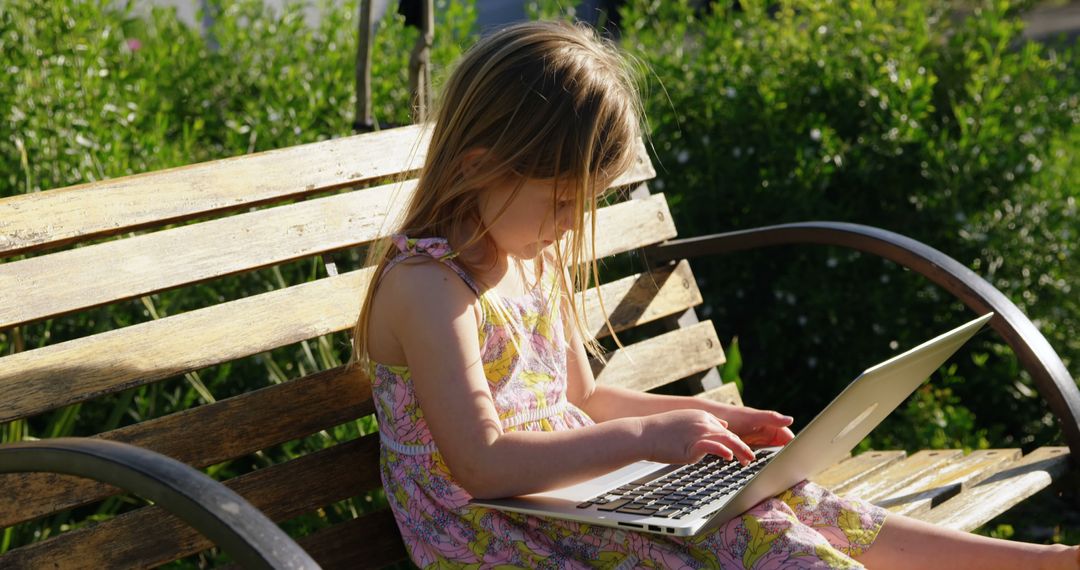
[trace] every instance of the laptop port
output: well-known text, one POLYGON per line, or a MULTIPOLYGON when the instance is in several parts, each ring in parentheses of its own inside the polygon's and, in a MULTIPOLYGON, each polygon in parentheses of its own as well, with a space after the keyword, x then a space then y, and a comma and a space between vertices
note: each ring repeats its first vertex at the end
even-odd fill
POLYGON ((625 522, 619 521, 617 525, 640 529, 644 528, 644 526, 640 524, 625 522))
POLYGON ((661 527, 660 527, 656 525, 648 525, 648 529, 651 531, 660 532, 662 531, 661 527))

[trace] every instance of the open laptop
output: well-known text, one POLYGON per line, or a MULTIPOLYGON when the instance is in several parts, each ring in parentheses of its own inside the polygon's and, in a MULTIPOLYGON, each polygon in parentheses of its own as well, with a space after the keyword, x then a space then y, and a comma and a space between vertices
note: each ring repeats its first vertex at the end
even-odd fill
POLYGON ((640 461, 584 482, 547 492, 502 499, 471 501, 474 505, 612 527, 679 536, 695 535, 712 529, 846 457, 857 444, 985 324, 994 316, 991 312, 864 371, 786 446, 757 449, 757 458, 747 466, 710 455, 694 465, 675 465, 640 461))

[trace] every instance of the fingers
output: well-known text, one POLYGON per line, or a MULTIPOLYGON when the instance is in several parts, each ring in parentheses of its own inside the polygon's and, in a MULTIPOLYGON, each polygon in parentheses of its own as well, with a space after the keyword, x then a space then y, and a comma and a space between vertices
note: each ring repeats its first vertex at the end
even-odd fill
POLYGON ((744 465, 749 463, 755 459, 755 452, 743 441, 733 434, 732 436, 734 445, 729 444, 736 458, 744 465))
POLYGON ((794 434, 789 428, 785 427, 759 426, 750 433, 740 435, 747 444, 760 447, 765 446, 779 446, 787 444, 794 438, 794 434))
POLYGON ((767 410, 769 411, 763 411, 763 419, 765 423, 779 427, 788 426, 792 424, 794 420, 793 417, 785 415, 775 411, 767 410))
POLYGON ((734 455, 730 448, 715 440, 703 439, 697 442, 692 446, 689 461, 691 463, 695 463, 701 460, 704 455, 709 454, 718 456, 728 460, 733 459, 734 455))
POLYGON ((748 463, 755 458, 755 453, 740 437, 725 429, 724 431, 706 435, 703 439, 699 440, 694 447, 705 453, 716 455, 728 460, 735 459, 744 464, 748 463))

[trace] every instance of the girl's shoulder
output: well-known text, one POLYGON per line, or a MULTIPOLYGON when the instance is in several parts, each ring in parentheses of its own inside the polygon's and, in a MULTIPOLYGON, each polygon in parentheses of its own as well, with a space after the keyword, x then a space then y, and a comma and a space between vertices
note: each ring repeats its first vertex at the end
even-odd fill
POLYGON ((472 286, 456 271, 448 265, 430 257, 422 256, 412 256, 401 260, 385 270, 379 279, 377 294, 384 290, 393 293, 392 297, 405 299, 426 298, 448 296, 455 297, 459 296, 470 299, 476 299, 476 294, 472 286))
POLYGON ((446 339, 450 336, 456 336, 458 330, 475 330, 479 321, 476 294, 449 266, 427 256, 414 256, 397 263, 381 276, 370 305, 368 352, 373 361, 389 365, 405 365, 405 345, 418 341, 429 343, 434 338, 446 339))
POLYGON ((402 235, 393 235, 390 240, 397 252, 374 279, 372 286, 376 288, 368 309, 368 353, 374 361, 386 364, 404 363, 404 345, 412 339, 424 337, 434 331, 445 334, 460 323, 467 324, 475 322, 477 311, 468 307, 476 305, 477 295, 471 278, 452 261, 455 256, 445 238, 408 238, 402 235))
POLYGON ((426 238, 410 238, 399 233, 390 237, 397 254, 383 268, 381 275, 377 277, 379 289, 376 295, 387 289, 389 301, 396 300, 413 307, 431 300, 444 301, 474 299, 478 293, 475 281, 458 265, 453 261, 456 255, 446 239, 434 237, 426 238))

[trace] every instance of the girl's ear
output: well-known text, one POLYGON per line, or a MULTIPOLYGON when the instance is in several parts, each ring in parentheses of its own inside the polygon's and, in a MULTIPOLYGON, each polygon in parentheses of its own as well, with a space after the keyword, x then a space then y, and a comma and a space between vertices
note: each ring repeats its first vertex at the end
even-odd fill
POLYGON ((461 162, 461 172, 462 176, 467 178, 475 175, 482 161, 486 154, 488 149, 484 148, 474 148, 467 151, 462 155, 461 162))

